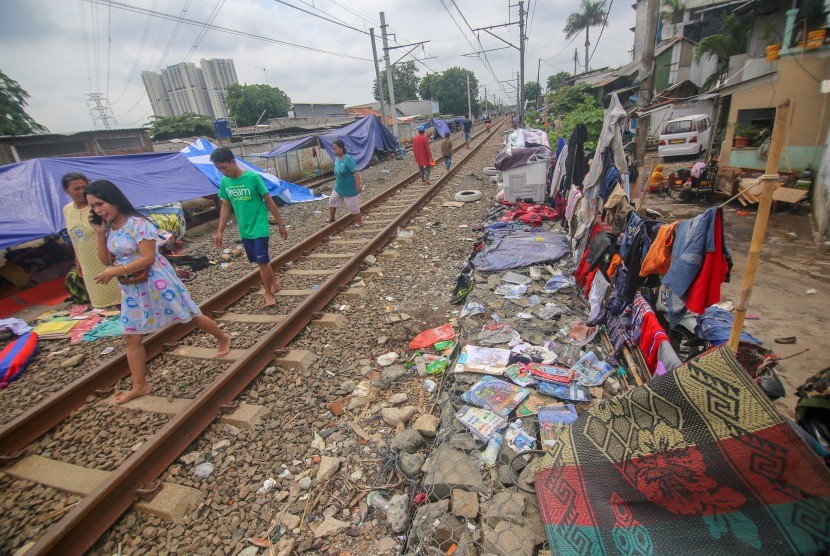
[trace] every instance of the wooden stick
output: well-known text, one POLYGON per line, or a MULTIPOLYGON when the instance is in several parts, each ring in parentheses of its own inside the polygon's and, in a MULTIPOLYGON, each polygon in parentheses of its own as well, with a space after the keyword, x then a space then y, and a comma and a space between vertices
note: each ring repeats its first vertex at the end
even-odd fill
POLYGON ((777 187, 779 178, 777 171, 786 136, 786 127, 788 120, 790 103, 788 99, 777 107, 775 120, 765 175, 761 177, 763 188, 757 213, 745 269, 743 274, 741 288, 729 340, 729 347, 733 352, 737 352, 746 312, 748 307, 757 268, 768 225, 773 193, 777 187))
POLYGON ((625 359, 627 363, 637 386, 643 386, 644 382, 639 370, 638 366, 635 362, 627 346, 624 346, 622 351, 625 359))
POLYGON ((637 213, 641 213, 643 208, 646 194, 648 189, 648 185, 654 165, 653 161, 647 175, 648 177, 643 180, 637 180, 642 182, 642 190, 640 200, 636 208, 637 213))

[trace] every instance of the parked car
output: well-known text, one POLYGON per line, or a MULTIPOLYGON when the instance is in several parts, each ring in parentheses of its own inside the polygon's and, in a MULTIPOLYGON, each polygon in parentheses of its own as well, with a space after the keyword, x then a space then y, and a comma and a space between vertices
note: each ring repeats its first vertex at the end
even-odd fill
POLYGON ((658 154, 663 157, 694 155, 699 154, 707 148, 712 130, 712 124, 709 116, 704 114, 697 114, 674 119, 667 123, 659 139, 658 154))

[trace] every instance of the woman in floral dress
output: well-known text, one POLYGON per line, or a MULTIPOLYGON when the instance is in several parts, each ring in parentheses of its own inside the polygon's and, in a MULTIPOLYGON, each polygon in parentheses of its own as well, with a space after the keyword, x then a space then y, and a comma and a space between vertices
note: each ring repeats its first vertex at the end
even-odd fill
POLYGON ((107 268, 94 278, 98 283, 107 283, 114 278, 118 279, 122 292, 121 315, 123 334, 133 385, 132 389, 116 397, 114 402, 119 404, 151 392, 152 388, 146 381, 146 353, 140 335, 154 332, 170 324, 193 321, 196 325, 216 338, 218 342, 217 358, 227 355, 230 349, 230 336, 220 329, 214 321, 203 315, 166 259, 159 254, 157 246, 157 228, 137 211, 120 190, 109 180, 97 180, 85 189, 86 200, 94 213, 90 220, 97 234, 98 255, 107 268), (149 273, 145 279, 143 274, 147 269, 149 273))

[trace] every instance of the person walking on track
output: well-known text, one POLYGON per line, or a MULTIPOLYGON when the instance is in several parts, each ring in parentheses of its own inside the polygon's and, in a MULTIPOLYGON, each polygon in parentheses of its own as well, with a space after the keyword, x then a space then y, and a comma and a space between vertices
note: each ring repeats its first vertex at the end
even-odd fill
POLYGON ((417 126, 417 134, 413 140, 413 153, 417 164, 419 168, 420 176, 423 184, 428 184, 432 166, 432 153, 428 138, 425 134, 425 126, 417 126))
POLYGON ((97 180, 86 188, 85 195, 93 213, 88 217, 96 233, 98 256, 106 268, 93 278, 100 284, 107 284, 115 277, 122 292, 121 317, 126 354, 132 380, 132 389, 114 397, 114 403, 119 404, 150 393, 152 389, 146 379, 146 353, 141 336, 161 329, 171 324, 192 322, 218 341, 215 357, 220 358, 229 353, 231 338, 212 320, 203 314, 182 283, 169 261, 158 252, 158 228, 137 211, 119 188, 107 180, 97 180))
POLYGON ((360 210, 360 204, 359 193, 363 190, 360 173, 357 169, 355 161, 346 151, 345 142, 341 139, 336 139, 332 144, 332 149, 336 157, 334 163, 335 184, 334 189, 329 199, 329 217, 326 223, 334 223, 337 207, 345 205, 347 209, 354 217, 355 222, 354 227, 362 227, 362 218, 360 210))
POLYGON ((223 175, 220 186, 219 197, 222 202, 215 244, 218 249, 223 247, 223 233, 232 207, 236 215, 240 236, 249 261, 257 263, 264 288, 265 307, 277 304, 274 294, 281 289, 281 284, 274 274, 270 263, 269 246, 270 229, 268 215, 269 210, 278 224, 280 237, 284 240, 288 238, 287 230, 278 208, 271 197, 260 175, 254 172, 244 170, 237 164, 234 154, 226 147, 219 147, 211 154, 210 159, 223 175))

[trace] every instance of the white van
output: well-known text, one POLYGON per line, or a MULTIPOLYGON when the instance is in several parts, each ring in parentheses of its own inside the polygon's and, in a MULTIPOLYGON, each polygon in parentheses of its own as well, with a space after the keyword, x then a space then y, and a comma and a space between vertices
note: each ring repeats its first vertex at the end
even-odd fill
POLYGON ((698 114, 677 118, 668 122, 659 138, 658 154, 663 157, 697 155, 707 148, 712 130, 712 124, 709 116, 704 114, 698 114))

